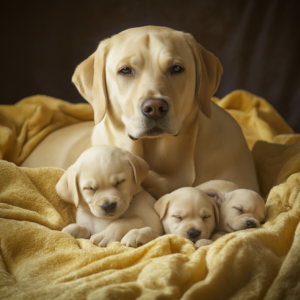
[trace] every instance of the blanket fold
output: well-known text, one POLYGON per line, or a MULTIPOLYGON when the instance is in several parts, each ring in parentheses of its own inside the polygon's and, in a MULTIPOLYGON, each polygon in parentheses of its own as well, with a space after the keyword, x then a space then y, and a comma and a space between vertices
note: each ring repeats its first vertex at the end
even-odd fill
POLYGON ((266 221, 260 229, 250 229, 225 235, 211 245, 196 250, 189 240, 173 235, 164 235, 137 249, 128 248, 117 242, 112 243, 106 248, 99 248, 86 239, 76 239, 60 230, 65 226, 75 221, 75 207, 61 200, 55 191, 55 186, 64 171, 56 168, 23 168, 16 166, 28 155, 40 138, 40 133, 45 136, 55 128, 90 119, 92 111, 89 104, 71 105, 57 99, 43 98, 26 99, 32 106, 31 111, 51 115, 43 124, 31 113, 22 111, 21 116, 15 106, 0 108, 0 152, 5 160, 0 161, 0 299, 173 299, 299 299, 300 291, 300 190, 299 135, 295 134, 275 110, 265 100, 244 91, 235 91, 221 100, 213 99, 216 103, 227 110, 240 124, 253 153, 262 192, 266 199, 266 221), (52 111, 45 113, 44 104, 52 111))
POLYGON ((18 165, 27 157, 30 153, 47 135, 56 130, 65 126, 84 121, 89 121, 93 120, 93 108, 88 104, 74 104, 51 97, 40 95, 29 97, 24 99, 12 106, 6 105, 0 105, 0 159, 4 159, 13 162, 18 165))

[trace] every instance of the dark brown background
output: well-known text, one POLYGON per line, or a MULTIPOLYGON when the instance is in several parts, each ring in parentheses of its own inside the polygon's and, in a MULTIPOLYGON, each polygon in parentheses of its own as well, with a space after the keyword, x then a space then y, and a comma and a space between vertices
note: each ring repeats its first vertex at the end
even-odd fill
POLYGON ((131 27, 147 25, 161 25, 192 33, 201 44, 219 58, 224 68, 224 73, 216 96, 221 97, 236 89, 244 89, 263 97, 273 104, 280 113, 296 131, 300 133, 300 42, 299 1, 287 0, 194 0, 177 1, 173 0, 123 1, 112 0, 108 1, 62 1, 5 1, 1 9, 1 104, 12 104, 28 96, 36 94, 44 94, 73 102, 80 102, 84 101, 71 82, 71 77, 76 66, 95 50, 100 40, 131 27))

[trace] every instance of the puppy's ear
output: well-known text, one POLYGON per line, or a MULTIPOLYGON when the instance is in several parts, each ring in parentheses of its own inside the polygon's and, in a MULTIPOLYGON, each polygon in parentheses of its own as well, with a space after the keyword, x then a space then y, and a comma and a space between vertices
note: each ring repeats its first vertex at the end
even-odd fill
POLYGON ((156 201, 155 205, 154 203, 154 208, 157 214, 159 215, 160 219, 163 219, 167 211, 167 209, 171 201, 171 199, 170 194, 167 194, 165 195, 156 201))
POLYGON ((216 190, 207 190, 205 191, 204 191, 207 195, 214 199, 214 200, 217 204, 219 206, 226 201, 226 193, 222 191, 216 190))
POLYGON ((96 51, 84 61, 78 65, 72 77, 72 81, 75 85, 82 96, 93 106, 94 112, 94 120, 97 125, 103 118, 106 112, 107 102, 106 76, 105 72, 106 58, 109 39, 101 41, 96 51))
POLYGON ((219 212, 219 208, 216 202, 217 201, 214 201, 213 199, 211 200, 213 205, 214 211, 215 216, 216 224, 219 225, 219 219, 220 221, 219 212))
POLYGON ((78 172, 69 170, 65 172, 56 185, 56 190, 58 195, 65 201, 75 205, 77 208, 79 201, 78 189, 77 184, 77 173, 78 172))
POLYGON ((198 43, 196 41, 192 35, 186 33, 185 36, 188 43, 193 53, 195 61, 196 67, 196 98, 201 111, 210 119, 211 113, 211 107, 210 109, 211 98, 218 88, 223 70, 222 66, 219 60, 211 53, 205 49, 198 43))
POLYGON ((149 166, 147 162, 143 159, 138 156, 134 155, 131 155, 128 161, 133 170, 135 181, 139 189, 140 187, 141 189, 141 184, 142 182, 146 177, 149 171, 149 166))

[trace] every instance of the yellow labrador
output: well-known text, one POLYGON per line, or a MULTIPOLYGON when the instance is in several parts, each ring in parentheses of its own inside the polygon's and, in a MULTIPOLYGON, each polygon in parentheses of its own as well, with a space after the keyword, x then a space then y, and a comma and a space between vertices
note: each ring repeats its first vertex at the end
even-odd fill
POLYGON ((215 201, 204 192, 199 189, 191 187, 185 187, 177 190, 160 198, 155 204, 154 207, 159 216, 162 221, 164 232, 168 234, 174 234, 185 237, 195 243, 201 239, 209 239, 219 221, 219 210, 215 201))
POLYGON ((162 226, 160 220, 153 207, 156 200, 141 187, 141 183, 147 175, 149 168, 147 163, 142 159, 116 147, 112 146, 95 146, 85 151, 71 167, 66 171, 57 184, 56 189, 62 199, 77 206, 76 224, 70 224, 62 230, 77 238, 91 238, 92 242, 97 245, 103 247, 114 241, 118 241, 127 246, 136 247, 152 240, 162 234, 162 226))
MULTIPOLYGON (((81 94, 94 108, 95 125, 92 136, 92 145, 113 145, 124 149, 144 159, 150 165, 150 170, 142 185, 157 198, 184 186, 195 186, 213 179, 229 180, 236 183, 243 188, 259 191, 253 160, 239 125, 229 114, 210 100, 218 87, 222 72, 222 67, 218 59, 204 48, 189 34, 164 27, 148 26, 144 27, 128 29, 101 42, 95 52, 77 67, 72 79, 81 94)), ((76 125, 69 129, 64 141, 59 144, 55 142, 63 134, 63 130, 58 130, 36 148, 22 166, 44 166, 50 159, 55 167, 66 167, 65 162, 69 163, 68 157, 78 157, 83 147, 75 147, 78 141, 76 125)), ((85 145, 93 128, 89 123, 84 130, 79 131, 80 136, 86 136, 81 145, 85 145)))
POLYGON ((250 228, 259 228, 265 217, 265 203, 263 198, 256 192, 246 189, 242 189, 234 183, 226 181, 214 180, 198 186, 197 188, 201 189, 208 195, 214 199, 218 205, 220 210, 220 220, 215 229, 215 231, 210 240, 200 240, 195 246, 199 247, 201 246, 210 244, 217 239, 226 233, 233 232, 250 228))

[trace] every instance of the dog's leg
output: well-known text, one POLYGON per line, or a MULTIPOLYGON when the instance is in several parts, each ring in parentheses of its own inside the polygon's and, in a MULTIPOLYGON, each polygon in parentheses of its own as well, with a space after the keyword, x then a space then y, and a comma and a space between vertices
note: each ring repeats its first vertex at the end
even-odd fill
POLYGON ((75 223, 76 224, 71 224, 62 229, 62 232, 68 233, 74 237, 75 238, 90 238, 90 232, 86 227, 75 223))
POLYGON ((122 239, 121 242, 122 244, 128 247, 133 247, 135 248, 145 244, 151 241, 159 236, 151 227, 145 227, 143 228, 130 230, 122 239))
POLYGON ((127 218, 114 220, 108 227, 99 233, 92 235, 90 239, 93 243, 94 244, 99 246, 100 247, 105 247, 112 242, 116 241, 120 242, 122 239, 130 230, 135 229, 139 229, 147 226, 146 224, 141 218, 137 217, 133 217, 131 218, 127 218))
POLYGON ((146 178, 145 179, 142 183, 142 185, 145 189, 148 192, 156 199, 158 199, 164 195, 170 192, 170 189, 168 179, 151 170, 150 170, 146 178))

